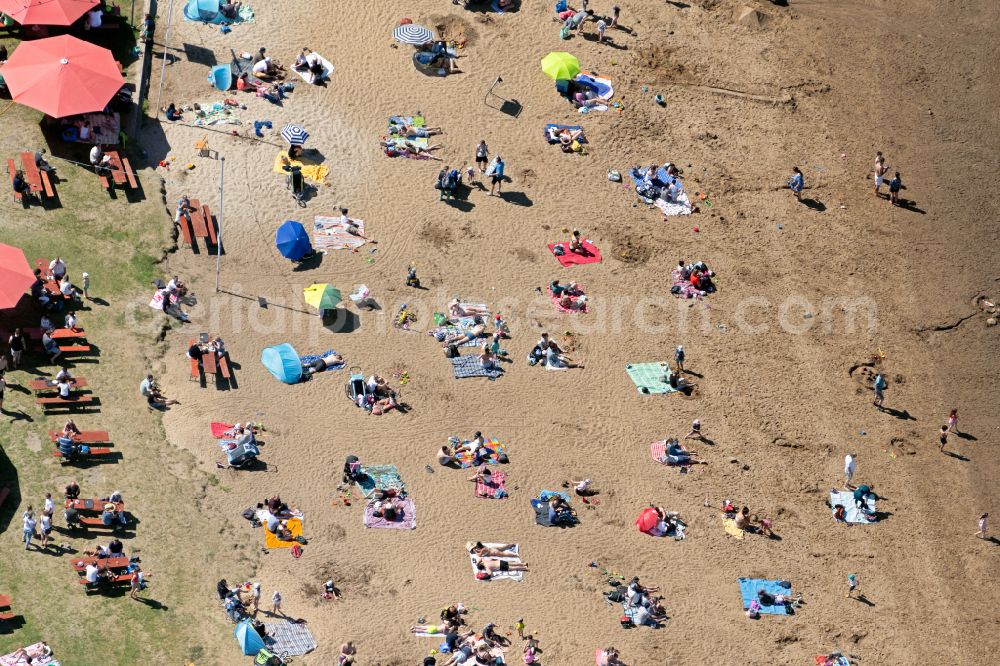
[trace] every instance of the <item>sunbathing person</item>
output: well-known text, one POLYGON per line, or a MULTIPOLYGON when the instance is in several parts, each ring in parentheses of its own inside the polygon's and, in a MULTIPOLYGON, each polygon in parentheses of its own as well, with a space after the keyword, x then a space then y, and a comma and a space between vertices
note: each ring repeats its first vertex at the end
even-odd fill
POLYGON ((381 147, 386 150, 394 149, 404 154, 408 153, 415 155, 422 156, 441 161, 441 158, 431 155, 429 151, 435 150, 441 147, 441 144, 425 146, 419 144, 406 138, 400 138, 391 140, 384 138, 380 141, 381 147))
POLYGON ((522 562, 512 562, 494 557, 486 557, 474 556, 475 567, 477 571, 477 578, 488 578, 497 573, 518 572, 529 571, 528 566, 522 562))
POLYGON ((516 544, 503 545, 495 547, 487 547, 481 542, 467 542, 466 547, 469 553, 481 557, 515 558, 519 557, 518 553, 513 550, 516 546, 516 544))
POLYGON ((375 501, 374 506, 373 515, 381 518, 386 521, 392 522, 403 519, 403 506, 397 497, 386 497, 375 501))
POLYGON ((545 351, 546 355, 546 364, 551 367, 578 368, 583 368, 583 365, 574 362, 567 356, 558 352, 556 347, 551 343, 550 343, 545 351))
POLYGON ((701 464, 708 464, 703 461, 693 459, 698 454, 690 450, 676 438, 671 438, 666 441, 665 453, 657 460, 662 463, 672 465, 701 464))
POLYGON ((453 319, 465 316, 484 316, 489 315, 489 309, 485 306, 478 306, 460 302, 458 298, 454 298, 449 302, 448 307, 449 317, 453 319))
POLYGON ((488 341, 483 340, 481 351, 478 358, 479 363, 482 368, 489 370, 497 367, 497 355, 488 347, 488 341))
POLYGON ((220 5, 219 10, 223 17, 230 20, 235 20, 238 18, 239 12, 242 7, 242 2, 235 2, 227 1, 220 5))
POLYGON ((570 251, 580 253, 586 252, 585 250, 581 236, 581 232, 577 229, 573 228, 569 245, 570 251))
POLYGON ((625 666, 624 662, 620 661, 619 653, 615 647, 609 647, 601 651, 598 662, 598 666, 625 666))
POLYGON ((571 295, 568 293, 564 293, 558 302, 560 306, 565 309, 576 310, 585 310, 587 303, 587 299, 586 295, 571 295))
POLYGON ((343 356, 339 354, 331 353, 312 361, 301 363, 303 372, 309 375, 324 371, 331 366, 343 364, 344 360, 343 356))
POLYGON ((448 445, 442 446, 437 455, 437 460, 440 465, 445 466, 449 466, 458 462, 454 452, 448 445))
POLYGON ((478 323, 466 332, 453 334, 446 336, 443 342, 445 347, 452 344, 459 345, 485 337, 486 333, 486 328, 484 324, 478 323))
POLYGON ((439 128, 417 127, 411 124, 399 123, 391 123, 389 126, 389 133, 395 135, 402 135, 412 137, 420 137, 424 138, 436 135, 443 134, 443 129, 439 128))
POLYGON ((601 98, 591 91, 586 92, 588 93, 578 92, 573 96, 574 105, 581 108, 588 108, 596 106, 607 105, 607 100, 601 98))
POLYGON ((445 633, 447 632, 448 628, 447 624, 443 625, 418 624, 409 628, 409 632, 416 634, 429 634, 433 635, 445 633))

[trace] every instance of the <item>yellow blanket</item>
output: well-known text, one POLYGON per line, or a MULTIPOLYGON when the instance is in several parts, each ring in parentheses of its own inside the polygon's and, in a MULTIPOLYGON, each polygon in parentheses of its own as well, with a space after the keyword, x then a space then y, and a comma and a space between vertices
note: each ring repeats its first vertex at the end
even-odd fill
MULTIPOLYGON (((329 171, 329 166, 319 164, 303 159, 289 159, 289 165, 299 167, 304 178, 318 185, 324 185, 329 171)), ((288 158, 287 151, 282 151, 276 156, 272 172, 284 175, 288 173, 282 168, 284 165, 283 158, 288 158)))
MULTIPOLYGON (((276 535, 272 533, 264 525, 265 541, 265 547, 269 549, 280 548, 290 548, 297 542, 293 541, 281 541, 276 535)), ((293 537, 297 537, 302 535, 302 521, 298 518, 292 518, 287 520, 287 526, 293 537)))
POLYGON ((731 518, 727 518, 723 517, 723 522, 726 533, 738 539, 742 540, 744 537, 744 532, 736 526, 735 520, 731 518))

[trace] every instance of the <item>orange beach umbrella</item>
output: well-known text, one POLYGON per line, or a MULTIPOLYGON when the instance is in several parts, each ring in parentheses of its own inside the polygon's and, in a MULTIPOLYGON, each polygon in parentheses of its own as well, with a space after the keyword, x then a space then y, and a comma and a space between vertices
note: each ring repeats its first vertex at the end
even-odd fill
POLYGON ((0 0, 0 12, 8 16, 22 25, 50 25, 67 26, 73 23, 93 7, 99 4, 99 0, 0 0))
POLYGON ((54 118, 101 111, 124 84, 120 66, 114 59, 110 51, 70 36, 59 36, 21 43, 0 70, 14 101, 36 109, 54 118))

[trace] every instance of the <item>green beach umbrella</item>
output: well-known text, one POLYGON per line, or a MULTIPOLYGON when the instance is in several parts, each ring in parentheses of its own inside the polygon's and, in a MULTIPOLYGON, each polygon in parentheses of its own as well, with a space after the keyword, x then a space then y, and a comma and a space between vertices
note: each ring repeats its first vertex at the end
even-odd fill
POLYGON ((342 301, 342 295, 340 291, 327 283, 321 284, 314 284, 304 289, 304 298, 306 303, 320 310, 327 310, 335 308, 342 301))
POLYGON ((541 60, 541 65, 542 71, 547 75, 554 80, 572 80, 580 71, 580 65, 578 59, 574 56, 566 52, 551 52, 541 60))

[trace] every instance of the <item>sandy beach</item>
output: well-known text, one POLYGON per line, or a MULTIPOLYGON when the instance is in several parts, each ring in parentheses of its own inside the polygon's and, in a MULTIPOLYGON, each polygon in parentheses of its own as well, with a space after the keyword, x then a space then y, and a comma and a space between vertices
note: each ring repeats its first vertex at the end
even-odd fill
MULTIPOLYGON (((441 640, 412 636, 409 627, 461 601, 472 629, 493 622, 513 639, 505 663, 521 663, 522 642, 511 629, 519 617, 539 641, 544 666, 589 666, 597 648, 617 647, 626 664, 804 664, 839 650, 857 664, 977 664, 1000 650, 998 542, 973 537, 980 513, 998 509, 996 336, 976 298, 1000 299, 997 253, 997 5, 961 1, 911 3, 711 0, 653 3, 619 0, 623 30, 608 28, 612 44, 598 43, 594 24, 562 41, 551 3, 525 0, 517 12, 470 11, 449 2, 330 2, 252 6, 255 18, 228 33, 160 11, 156 52, 169 45, 162 92, 154 75, 150 105, 237 102, 238 125, 148 122, 140 139, 163 182, 165 212, 147 223, 168 226, 179 197, 199 198, 219 216, 221 155, 225 164, 219 291, 214 252, 175 245, 161 270, 181 276, 197 297, 188 323, 165 328, 155 369, 167 393, 181 402, 161 416, 166 442, 193 462, 180 476, 198 495, 168 498, 199 509, 190 529, 206 537, 191 544, 182 577, 205 594, 185 604, 188 644, 205 649, 199 660, 180 649, 163 663, 246 664, 213 592, 217 580, 261 582, 263 610, 278 589, 287 615, 305 619, 319 646, 296 663, 333 664, 345 640, 356 644, 359 665, 404 666, 420 663, 441 640), (454 297, 501 313, 510 330, 502 377, 456 379, 440 343, 426 334, 454 297), (324 88, 291 74, 294 89, 278 106, 246 92, 216 92, 205 82, 209 66, 260 48, 288 67, 304 46, 321 54, 336 67, 324 88), (370 415, 344 396, 351 369, 328 371, 297 385, 280 384, 259 362, 263 348, 288 342, 302 355, 335 351, 366 375, 384 375, 409 409, 370 415), (416 508, 414 530, 366 529, 360 493, 346 506, 337 488, 348 454, 368 465, 396 465, 416 508), (327 253, 300 267, 279 255, 273 236, 281 222, 336 215, 345 206, 377 243, 327 253), (439 467, 434 456, 452 435, 468 440, 475 430, 506 444, 508 499, 476 499, 471 470, 439 467), (550 51, 572 52, 584 70, 610 80, 621 107, 581 114, 557 93, 538 63, 550 51), (470 167, 480 139, 507 164, 501 196, 488 196, 489 182, 456 202, 440 201, 434 182, 442 166, 470 167), (629 168, 668 162, 680 167, 695 213, 669 217, 637 199, 629 168), (435 78, 414 70, 411 46, 393 43, 392 31, 404 17, 460 43, 457 74, 435 78), (270 548, 240 513, 273 494, 303 512, 302 558, 270 548), (274 167, 288 122, 307 128, 306 157, 329 168, 326 178, 299 208, 274 167), (661 628, 621 628, 622 607, 606 603, 607 580, 619 575, 661 588, 668 619, 661 628), (858 453, 856 483, 872 484, 880 497, 878 524, 850 525, 833 520, 827 494, 842 485, 846 453, 858 453), (386 157, 377 145, 392 115, 420 115, 444 132, 429 139, 441 161, 386 157), (263 422, 260 471, 214 469, 221 456, 210 423, 263 422), (740 577, 788 580, 804 603, 789 617, 746 618, 740 598, 740 577), (202 331, 224 338, 236 381, 224 391, 189 380, 188 342, 202 331), (580 523, 569 530, 536 526, 530 499, 583 478, 601 492, 588 505, 572 498, 580 523), (521 582, 476 580, 463 544, 478 541, 517 544, 528 569, 521 582), (695 394, 642 395, 625 372, 628 364, 671 361, 679 344, 695 394), (706 464, 672 468, 650 459, 651 442, 685 435, 696 418, 711 442, 686 441, 706 464), (675 297, 670 273, 679 261, 704 262, 716 273, 717 291, 700 300, 675 297), (727 536, 718 510, 725 499, 771 521, 777 538, 727 536), (640 534, 634 520, 650 504, 680 513, 688 528, 683 541, 640 534), (546 245, 566 241, 575 227, 602 252, 602 262, 563 268, 546 245), (553 372, 525 361, 542 332, 549 332, 582 367, 553 372), (326 325, 301 298, 304 287, 327 281, 345 294, 334 322, 326 325), (544 290, 553 279, 583 284, 589 300, 586 314, 559 313, 544 290), (905 185, 901 207, 873 194, 872 167, 878 150, 905 185), (567 154, 544 140, 547 123, 583 126, 586 154, 567 154), (936 433, 958 407, 960 432, 941 453, 936 433), (367 285, 379 309, 359 310, 346 296, 357 284, 367 285), (873 407, 869 369, 888 378, 884 409, 873 407), (796 165, 806 180, 801 202, 785 186, 796 165), (846 597, 848 573, 858 574, 865 601, 846 597), (392 325, 403 304, 416 318, 408 331, 392 325), (335 580, 342 599, 320 598, 327 579, 335 580), (516 118, 496 108, 505 99, 522 106, 516 118), (194 146, 204 136, 215 156, 199 156, 194 146), (424 289, 404 285, 413 264, 424 289), (255 138, 254 121, 271 123, 255 138)), ((147 522, 144 549, 155 562, 158 545, 147 522)), ((595 13, 610 13, 611 0, 592 0, 595 13)))

